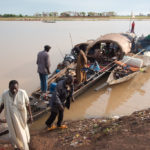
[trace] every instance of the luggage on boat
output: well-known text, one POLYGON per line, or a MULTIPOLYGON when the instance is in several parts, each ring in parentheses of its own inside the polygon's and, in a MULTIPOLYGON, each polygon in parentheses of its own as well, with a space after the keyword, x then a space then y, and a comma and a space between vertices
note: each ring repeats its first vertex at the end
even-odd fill
POLYGON ((95 61, 94 64, 93 63, 90 67, 90 69, 96 72, 99 72, 100 71, 100 67, 97 61, 95 61))
POLYGON ((128 70, 128 69, 134 72, 137 71, 139 71, 140 68, 139 67, 135 67, 130 65, 127 65, 127 64, 120 61, 115 61, 115 63, 123 67, 124 67, 124 69, 128 70))
POLYGON ((50 84, 50 93, 53 93, 54 92, 57 85, 57 84, 58 83, 54 82, 50 84))
POLYGON ((122 60, 120 61, 130 66, 141 68, 143 65, 143 60, 138 58, 128 57, 130 56, 124 56, 122 60))
POLYGON ((75 57, 71 54, 67 54, 64 59, 64 61, 67 61, 71 63, 75 61, 75 57))
POLYGON ((60 69, 56 69, 56 73, 60 72, 60 69))

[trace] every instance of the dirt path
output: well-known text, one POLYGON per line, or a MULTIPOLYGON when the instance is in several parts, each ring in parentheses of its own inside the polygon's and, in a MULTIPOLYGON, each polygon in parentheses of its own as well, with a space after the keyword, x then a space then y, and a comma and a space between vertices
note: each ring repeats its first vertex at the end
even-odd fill
POLYGON ((47 131, 46 129, 42 131, 36 132, 32 132, 30 148, 30 150, 86 150, 122 150, 120 149, 127 150, 149 150, 150 148, 150 143, 149 145, 150 137, 150 109, 146 110, 136 112, 129 116, 125 116, 118 119, 114 118, 108 119, 88 119, 76 121, 68 121, 64 123, 67 124, 69 128, 63 130, 59 129, 51 131, 47 131))
POLYGON ((43 150, 41 149, 47 150, 51 149, 52 150, 71 150, 75 149, 88 150, 118 150, 122 149, 127 150, 133 150, 131 149, 138 150, 149 150, 150 148, 150 143, 149 145, 150 137, 150 109, 146 110, 142 111, 136 112, 129 116, 122 117, 118 119, 92 119, 76 121, 65 122, 65 124, 67 124, 69 128, 65 130, 57 130, 48 132, 46 131, 42 131, 41 134, 32 135, 31 150, 43 150))

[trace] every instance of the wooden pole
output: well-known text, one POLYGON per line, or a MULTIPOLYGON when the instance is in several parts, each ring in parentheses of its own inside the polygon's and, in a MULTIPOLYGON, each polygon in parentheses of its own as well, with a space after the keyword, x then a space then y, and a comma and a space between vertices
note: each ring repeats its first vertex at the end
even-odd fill
POLYGON ((71 33, 69 33, 71 42, 72 47, 73 49, 73 43, 71 33))

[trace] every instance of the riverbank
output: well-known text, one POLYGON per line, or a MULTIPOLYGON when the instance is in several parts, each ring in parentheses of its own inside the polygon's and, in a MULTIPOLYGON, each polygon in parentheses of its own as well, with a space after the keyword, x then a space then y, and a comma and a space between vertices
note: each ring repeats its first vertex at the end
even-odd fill
MULTIPOLYGON (((150 109, 146 109, 148 110, 144 110, 135 112, 129 116, 125 116, 121 117, 116 116, 112 118, 107 118, 87 119, 76 121, 68 121, 64 122, 68 127, 68 129, 63 129, 65 130, 58 129, 51 131, 47 131, 46 129, 38 132, 39 133, 32 131, 31 134, 31 139, 30 150, 50 150, 48 149, 55 150, 72 150, 76 149, 81 150, 94 150, 98 149, 105 150, 121 150, 119 149, 129 150, 133 149, 134 150, 141 150, 150 149, 149 141, 150 139, 150 109)), ((11 150, 11 148, 6 145, 4 150, 7 149, 11 150)))
MULTIPOLYGON (((56 20, 54 21, 102 21, 117 20, 131 20, 131 16, 122 16, 106 17, 102 17, 98 16, 92 17, 94 16, 90 17, 92 16, 78 17, 80 16, 76 17, 77 16, 73 17, 74 16, 68 17, 59 17, 61 16, 57 17, 53 18, 55 17, 0 17, 0 21, 40 21, 45 20, 52 21, 56 20)), ((137 16, 133 19, 136 20, 150 20, 150 16, 137 16)))

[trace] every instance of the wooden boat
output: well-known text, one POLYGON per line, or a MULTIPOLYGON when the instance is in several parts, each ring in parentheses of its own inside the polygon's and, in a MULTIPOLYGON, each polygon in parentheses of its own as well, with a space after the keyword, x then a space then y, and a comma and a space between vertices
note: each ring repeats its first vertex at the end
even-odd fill
POLYGON ((41 22, 48 23, 56 23, 56 21, 52 20, 44 20, 41 22))
POLYGON ((101 71, 97 73, 96 73, 89 78, 86 83, 83 84, 79 89, 75 90, 73 96, 74 94, 74 97, 80 96, 83 92, 85 92, 88 88, 92 86, 100 79, 107 73, 111 70, 112 70, 114 66, 112 65, 114 64, 111 64, 105 67, 105 71, 101 71))
POLYGON ((124 82, 125 82, 135 77, 139 72, 140 71, 134 72, 121 78, 117 79, 114 78, 114 74, 115 70, 113 70, 109 76, 108 81, 107 79, 107 84, 110 85, 118 84, 124 82))
POLYGON ((110 85, 117 84, 128 81, 129 80, 135 77, 138 73, 143 72, 150 66, 150 57, 148 56, 141 55, 139 52, 139 55, 135 54, 127 54, 130 55, 131 59, 134 58, 138 58, 136 59, 141 60, 138 65, 140 66, 139 70, 138 70, 134 72, 129 73, 129 74, 124 76, 124 77, 117 79, 114 78, 115 69, 112 71, 107 80, 107 84, 110 85))
POLYGON ((95 91, 98 91, 103 88, 109 85, 117 84, 125 82, 133 78, 139 74, 141 72, 145 72, 147 69, 148 68, 150 67, 150 58, 149 56, 141 55, 140 52, 137 56, 137 54, 130 53, 126 54, 131 57, 137 58, 143 60, 142 67, 141 65, 140 70, 136 71, 133 72, 121 78, 117 79, 114 78, 115 69, 116 67, 114 69, 110 74, 107 80, 104 84, 99 86, 95 88, 95 91))
MULTIPOLYGON (((105 35, 92 42, 88 43, 82 43, 77 45, 73 48, 72 53, 74 53, 76 48, 77 47, 83 50, 87 55, 88 60, 92 59, 97 60, 100 67, 101 68, 100 71, 96 72, 95 72, 89 76, 86 82, 82 83, 79 85, 75 85, 75 89, 73 94, 75 98, 84 92, 96 82, 100 79, 108 72, 113 70, 114 66, 114 60, 118 57, 114 58, 105 56, 106 59, 103 59, 103 62, 99 61, 99 58, 92 58, 91 53, 91 51, 95 51, 98 47, 99 49, 101 44, 111 43, 117 45, 118 48, 121 56, 122 54, 127 54, 131 49, 131 45, 129 40, 124 36, 120 34, 118 34, 114 33, 116 34, 111 34, 105 35)), ((48 106, 48 102, 41 100, 42 98, 42 94, 40 93, 40 89, 34 91, 31 96, 30 99, 31 106, 34 119, 38 118, 39 117, 45 113, 51 108, 49 107, 48 106)), ((52 82, 56 82, 57 79, 61 77, 67 73, 68 69, 75 69, 76 67, 76 61, 64 68, 58 73, 53 73, 53 74, 48 80, 48 84, 49 86, 52 82)), ((46 97, 49 99, 50 99, 51 95, 50 94, 46 97)), ((120 56, 119 56, 120 58, 122 57, 120 56)))

